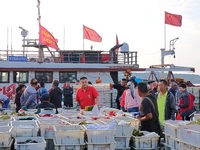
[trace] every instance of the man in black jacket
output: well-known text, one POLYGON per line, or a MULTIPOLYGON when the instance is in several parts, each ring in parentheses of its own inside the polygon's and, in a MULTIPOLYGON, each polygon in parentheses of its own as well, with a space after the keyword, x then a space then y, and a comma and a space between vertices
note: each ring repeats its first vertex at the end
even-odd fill
POLYGON ((74 88, 70 87, 70 82, 68 81, 64 84, 67 86, 63 89, 64 101, 64 105, 67 107, 73 107, 73 89, 74 88))
POLYGON ((58 109, 56 108, 60 108, 63 106, 61 105, 62 99, 62 90, 58 87, 59 83, 59 81, 58 80, 54 80, 52 83, 52 88, 50 92, 49 93, 50 98, 50 102, 55 105, 56 110, 58 109))

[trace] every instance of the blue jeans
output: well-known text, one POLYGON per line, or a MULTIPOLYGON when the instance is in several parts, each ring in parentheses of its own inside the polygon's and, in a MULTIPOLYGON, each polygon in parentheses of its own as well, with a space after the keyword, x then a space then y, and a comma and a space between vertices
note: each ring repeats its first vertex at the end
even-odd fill
POLYGON ((139 107, 131 107, 133 108, 128 108, 127 112, 138 112, 139 111, 139 107))
POLYGON ((3 108, 8 108, 10 100, 9 97, 6 101, 4 101, 2 109, 3 108))

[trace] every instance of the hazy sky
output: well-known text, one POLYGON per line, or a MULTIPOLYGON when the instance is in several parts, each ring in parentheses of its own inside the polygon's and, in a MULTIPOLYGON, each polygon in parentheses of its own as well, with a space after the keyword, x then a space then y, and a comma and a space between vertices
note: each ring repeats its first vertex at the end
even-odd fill
MULTIPOLYGON (((85 40, 85 49, 89 49, 92 44, 95 50, 108 50, 115 45, 115 37, 117 32, 119 43, 125 42, 129 44, 129 49, 132 51, 138 51, 138 62, 141 68, 148 67, 151 65, 156 65, 161 63, 161 57, 160 48, 164 48, 164 11, 182 15, 182 27, 178 27, 166 25, 167 43, 166 41, 167 51, 169 48, 169 41, 179 36, 179 39, 175 45, 176 58, 169 56, 165 57, 165 63, 180 66, 194 67, 196 70, 196 74, 200 74, 200 66, 198 61, 200 56, 200 1, 198 0, 40 0, 41 23, 46 29, 53 33, 54 37, 58 39, 58 44, 61 49, 75 49, 79 50, 83 49, 83 24, 95 30, 102 36, 102 43, 96 43, 91 41, 85 40)), ((13 49, 22 49, 22 43, 21 30, 17 27, 21 26, 29 31, 29 38, 32 39, 38 38, 38 28, 39 30, 37 19, 38 15, 37 0, 2 0, 0 7, 0 49, 7 49, 7 42, 10 50, 12 42, 13 49), (10 29, 7 35, 7 26, 10 29), (11 27, 12 29, 12 39, 11 36, 11 27)))

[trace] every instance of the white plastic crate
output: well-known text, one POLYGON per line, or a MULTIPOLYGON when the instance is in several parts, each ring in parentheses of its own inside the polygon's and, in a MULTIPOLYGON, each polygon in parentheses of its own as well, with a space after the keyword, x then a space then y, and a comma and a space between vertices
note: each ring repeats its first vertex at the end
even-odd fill
POLYGON ((114 137, 115 131, 116 133, 115 129, 104 130, 102 129, 97 130, 95 129, 87 129, 87 125, 83 125, 84 128, 86 132, 87 138, 86 140, 88 144, 97 144, 102 143, 100 144, 105 143, 111 143, 115 142, 114 137))
POLYGON ((40 134, 42 137, 49 138, 54 138, 55 136, 55 130, 54 125, 56 125, 69 124, 65 121, 60 119, 48 120, 42 120, 44 119, 38 121, 39 123, 40 130, 40 134))
POLYGON ((99 144, 90 144, 86 143, 87 146, 87 150, 115 150, 116 148, 116 144, 114 141, 113 143, 99 144))
MULTIPOLYGON (((136 136, 132 136, 133 144, 131 147, 133 147, 135 149, 156 149, 158 145, 159 135, 154 136, 148 137, 144 136, 140 136, 142 137, 136 136)), ((150 133, 151 132, 144 131, 140 131, 144 133, 144 135, 146 135, 150 133)))
POLYGON ((200 114, 194 114, 194 116, 195 120, 199 120, 200 118, 200 114))
POLYGON ((29 121, 13 121, 11 122, 11 126, 13 126, 13 130, 12 135, 14 138, 17 137, 36 137, 38 135, 39 127, 36 121, 32 120, 27 120, 29 121))
POLYGON ((12 149, 11 145, 12 146, 14 140, 12 138, 11 141, 10 140, 9 145, 5 146, 0 146, 0 150, 12 150, 11 147, 12 149))
POLYGON ((86 144, 84 142, 84 135, 85 131, 83 127, 79 125, 57 125, 53 126, 55 127, 55 138, 56 144, 74 145, 82 145, 86 144))
POLYGON ((116 149, 130 149, 130 143, 129 145, 131 137, 115 137, 116 145, 116 149))
POLYGON ((53 139, 54 143, 55 150, 85 150, 85 146, 86 147, 84 143, 84 145, 80 145, 76 144, 77 145, 72 145, 58 144, 56 143, 55 139, 53 139))
POLYGON ((200 125, 196 124, 192 124, 194 125, 187 125, 185 129, 181 129, 180 134, 181 135, 180 138, 181 142, 187 143, 191 145, 193 145, 197 147, 200 147, 200 125))
POLYGON ((200 147, 197 147, 186 143, 180 142, 180 150, 200 150, 200 147))
POLYGON ((15 121, 28 121, 32 118, 32 120, 37 120, 36 116, 14 116, 13 119, 15 121), (28 120, 28 119, 29 119, 29 120, 28 120))
POLYGON ((180 144, 180 139, 176 139, 168 135, 165 135, 165 141, 167 145, 168 146, 173 150, 179 150, 180 149, 180 145, 179 142, 180 144))
POLYGON ((117 116, 112 118, 116 119, 117 122, 124 120, 125 122, 129 122, 133 127, 133 129, 137 129, 138 131, 140 122, 139 120, 129 116, 117 116))
POLYGON ((127 137, 131 137, 132 136, 132 132, 134 128, 135 127, 131 124, 127 124, 121 125, 118 124, 116 127, 116 130, 115 137, 124 137, 122 136, 127 137))
POLYGON ((4 127, 0 127, 0 146, 9 146, 10 143, 12 139, 12 135, 11 134, 13 127, 5 126, 4 127))
POLYGON ((45 150, 46 144, 46 140, 45 142, 44 138, 40 137, 17 137, 16 139, 15 137, 15 141, 14 146, 16 150, 45 150), (37 143, 30 143, 20 144, 17 142, 24 142, 29 139, 32 140, 37 141, 37 143))
POLYGON ((0 126, 9 126, 11 122, 10 120, 0 120, 0 126))

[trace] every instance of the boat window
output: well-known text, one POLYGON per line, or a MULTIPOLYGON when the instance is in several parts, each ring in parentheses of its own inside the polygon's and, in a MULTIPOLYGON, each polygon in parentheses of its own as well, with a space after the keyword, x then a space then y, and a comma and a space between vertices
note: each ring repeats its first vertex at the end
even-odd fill
POLYGON ((45 83, 52 83, 53 79, 53 72, 35 72, 35 77, 39 82, 43 81, 45 83))
POLYGON ((0 72, 0 83, 9 83, 9 72, 2 72, 4 71, 0 72))
POLYGON ((71 83, 75 83, 75 82, 77 78, 77 72, 59 72, 59 79, 60 83, 65 83, 66 81, 70 81, 71 83))
POLYGON ((20 71, 22 72, 18 71, 20 72, 13 72, 13 82, 16 83, 16 82, 19 83, 28 83, 28 72, 20 71))

